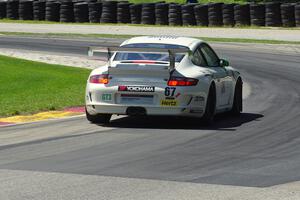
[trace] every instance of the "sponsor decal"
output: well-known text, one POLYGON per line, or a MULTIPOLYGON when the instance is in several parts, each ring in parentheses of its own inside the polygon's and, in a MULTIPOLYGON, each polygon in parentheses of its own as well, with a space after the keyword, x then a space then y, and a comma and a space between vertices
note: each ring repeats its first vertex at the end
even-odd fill
POLYGON ((177 100, 169 99, 163 99, 162 101, 161 99, 160 105, 163 106, 172 106, 170 107, 174 106, 177 106, 178 104, 177 100))
POLYGON ((121 94, 121 97, 133 97, 148 98, 153 98, 153 95, 149 95, 135 94, 121 94))
POLYGON ((119 86, 118 89, 118 91, 136 92, 155 92, 155 87, 153 86, 119 86))
POLYGON ((112 94, 102 94, 102 101, 112 101, 112 94))
POLYGON ((182 94, 178 92, 175 97, 177 98, 182 94))
POLYGON ((169 100, 172 99, 170 100, 175 100, 175 97, 165 97, 165 99, 169 100))

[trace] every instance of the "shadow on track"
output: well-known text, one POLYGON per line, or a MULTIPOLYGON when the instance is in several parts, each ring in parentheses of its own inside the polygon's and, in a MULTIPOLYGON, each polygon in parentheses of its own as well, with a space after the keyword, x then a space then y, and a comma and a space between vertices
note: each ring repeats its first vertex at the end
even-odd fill
POLYGON ((264 116, 260 114, 248 113, 243 113, 238 117, 233 117, 227 114, 221 114, 216 116, 213 125, 206 125, 200 120, 202 119, 183 117, 176 117, 154 116, 129 116, 118 119, 112 120, 109 124, 105 126, 109 127, 130 128, 160 129, 189 129, 212 130, 216 130, 235 131, 237 126, 238 127, 244 124, 253 121, 258 120, 264 116))

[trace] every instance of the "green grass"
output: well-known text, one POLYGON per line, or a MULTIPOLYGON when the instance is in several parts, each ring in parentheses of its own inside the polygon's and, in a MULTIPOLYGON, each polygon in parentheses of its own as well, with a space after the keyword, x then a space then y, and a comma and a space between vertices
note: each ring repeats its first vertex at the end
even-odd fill
POLYGON ((229 29, 227 28, 234 29, 267 29, 275 30, 273 29, 279 30, 277 29, 284 30, 300 30, 300 28, 298 27, 275 27, 255 26, 237 26, 233 27, 229 26, 217 26, 213 27, 201 26, 179 26, 159 25, 155 25, 135 24, 131 24, 111 23, 91 23, 87 22, 83 23, 63 22, 44 21, 30 20, 18 20, 4 19, 0 19, 0 23, 11 23, 30 24, 53 24, 72 25, 90 25, 105 26, 109 25, 110 26, 128 26, 147 27, 164 27, 169 28, 167 27, 186 28, 209 28, 213 29, 216 28, 220 28, 229 29))
MULTIPOLYGON (((96 39, 99 38, 111 38, 126 39, 137 36, 141 36, 139 35, 124 35, 104 34, 81 34, 51 33, 33 33, 13 32, 0 32, 0 34, 4 35, 13 36, 34 37, 51 38, 72 38, 77 39, 92 38, 96 39)), ((292 41, 272 40, 248 39, 238 38, 220 38, 202 37, 198 37, 198 38, 208 42, 216 42, 237 43, 251 43, 272 44, 287 44, 300 45, 300 41, 292 41)))
POLYGON ((61 109, 65 107, 80 105, 84 105, 84 95, 86 80, 90 71, 86 69, 56 65, 47 64, 8 57, 4 56, 0 56, 0 67, 1 71, 0 76, 0 116, 5 116, 34 113, 40 111, 61 109))

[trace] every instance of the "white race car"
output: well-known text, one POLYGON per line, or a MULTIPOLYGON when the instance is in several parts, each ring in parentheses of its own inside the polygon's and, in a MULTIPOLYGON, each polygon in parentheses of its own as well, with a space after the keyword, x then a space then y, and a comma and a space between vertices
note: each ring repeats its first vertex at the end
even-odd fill
MULTIPOLYGON (((124 42, 118 47, 109 47, 104 50, 108 53, 108 60, 107 64, 93 70, 88 78, 85 97, 86 103, 86 115, 88 120, 93 123, 109 123, 112 114, 125 115, 155 115, 200 117, 207 122, 211 122, 217 112, 218 113, 230 111, 232 114, 237 115, 242 111, 242 92, 243 82, 239 72, 233 68, 229 66, 228 61, 219 58, 212 48, 206 43, 199 39, 184 37, 162 36, 143 36, 129 39, 124 42)), ((89 54, 92 55, 96 52, 103 52, 103 48, 90 47, 89 54)))

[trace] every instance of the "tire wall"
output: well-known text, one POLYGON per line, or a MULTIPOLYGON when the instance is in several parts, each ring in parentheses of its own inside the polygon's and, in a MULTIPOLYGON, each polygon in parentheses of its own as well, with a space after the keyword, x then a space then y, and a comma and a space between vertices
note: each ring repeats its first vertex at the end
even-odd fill
POLYGON ((300 27, 300 4, 296 5, 295 5, 294 9, 295 7, 295 23, 297 27, 300 27))
POLYGON ((7 7, 6 2, 2 1, 4 2, 0 2, 0 19, 6 18, 6 14, 7 16, 6 11, 6 5, 7 7))
POLYGON ((212 3, 208 4, 208 25, 211 26, 223 26, 223 3, 212 3))
POLYGON ((95 0, 8 0, 6 1, 0 1, 0 19, 6 18, 16 20, 41 20, 61 22, 77 22, 82 23, 86 22, 95 23, 112 23, 158 25, 185 26, 225 26, 229 27, 238 26, 258 26, 281 27, 300 27, 300 3, 282 3, 276 2, 258 3, 242 4, 244 5, 234 4, 215 3, 203 4, 193 3, 187 4, 167 3, 163 2, 151 3, 133 4, 126 1, 119 2, 115 1, 103 1, 99 2, 95 0))

